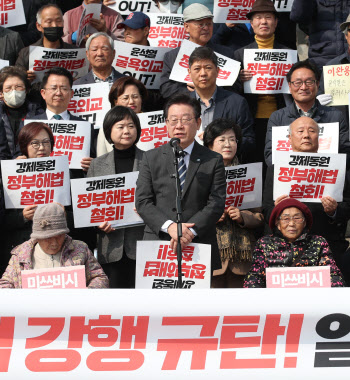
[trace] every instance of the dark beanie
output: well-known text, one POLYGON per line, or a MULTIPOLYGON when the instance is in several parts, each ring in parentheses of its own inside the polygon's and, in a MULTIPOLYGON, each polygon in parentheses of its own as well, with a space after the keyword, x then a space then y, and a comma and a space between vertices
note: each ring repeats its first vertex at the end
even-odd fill
POLYGON ((292 198, 289 198, 282 201, 276 206, 274 208, 271 214, 269 221, 269 225, 272 231, 275 227, 277 218, 281 215, 284 209, 292 207, 298 208, 303 214, 305 218, 306 222, 306 227, 310 230, 312 226, 313 221, 312 214, 309 208, 303 203, 297 200, 292 198))

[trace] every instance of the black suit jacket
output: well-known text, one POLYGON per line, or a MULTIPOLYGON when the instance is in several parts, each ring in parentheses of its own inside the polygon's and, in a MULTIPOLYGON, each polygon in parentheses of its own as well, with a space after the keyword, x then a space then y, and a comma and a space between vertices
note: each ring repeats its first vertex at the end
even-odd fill
MULTIPOLYGON (((195 223, 194 229, 197 235, 192 242, 197 243, 211 244, 211 260, 212 270, 221 268, 221 261, 218 248, 216 234, 216 223, 223 213, 225 204, 226 188, 225 171, 222 156, 206 148, 195 142, 187 171, 182 197, 183 222, 195 223)), ((171 176, 174 172, 174 157, 171 146, 167 144, 144 153, 137 182, 136 197, 136 209, 146 223, 144 240, 170 240, 170 236, 166 233, 162 232, 161 228, 167 220, 176 221, 176 210, 175 206, 176 194, 175 181, 171 176)))
MULTIPOLYGON (((255 134, 253 126, 254 120, 250 112, 247 101, 241 96, 235 93, 225 90, 221 87, 217 87, 217 90, 213 120, 220 118, 232 119, 242 128, 242 143, 239 154, 243 154, 244 156, 241 160, 241 162, 246 162, 246 160, 255 148, 255 134)), ((190 96, 196 99, 196 93, 192 92, 190 96)))
MULTIPOLYGON (((75 85, 90 84, 95 83, 95 82, 92 71, 89 71, 86 75, 76 80, 73 84, 75 85)), ((120 73, 112 67, 112 71, 114 72, 115 80, 125 76, 126 75, 124 75, 120 73)))

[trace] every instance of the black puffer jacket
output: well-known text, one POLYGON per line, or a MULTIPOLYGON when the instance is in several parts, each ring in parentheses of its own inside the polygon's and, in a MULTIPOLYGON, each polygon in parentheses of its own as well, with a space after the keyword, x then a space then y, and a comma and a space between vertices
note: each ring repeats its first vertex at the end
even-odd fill
POLYGON ((339 27, 341 23, 345 22, 350 12, 350 0, 294 0, 290 16, 291 20, 300 24, 301 28, 309 35, 310 46, 309 47, 309 58, 313 60, 320 70, 330 60, 344 53, 347 49, 347 45, 344 36, 339 27))

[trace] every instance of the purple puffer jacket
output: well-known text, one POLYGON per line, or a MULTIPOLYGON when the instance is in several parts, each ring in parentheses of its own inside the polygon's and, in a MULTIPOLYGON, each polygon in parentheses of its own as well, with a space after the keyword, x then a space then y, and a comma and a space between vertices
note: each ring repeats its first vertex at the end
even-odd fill
MULTIPOLYGON (((61 266, 63 267, 81 265, 85 265, 85 271, 86 283, 88 288, 109 288, 109 280, 98 262, 92 254, 87 245, 83 241, 74 240, 70 237, 67 234, 63 246, 61 260, 61 266)), ((31 239, 16 247, 11 252, 12 256, 10 260, 9 264, 0 281, 0 288, 22 288, 21 270, 26 270, 33 269, 32 256, 36 242, 36 240, 31 239)))

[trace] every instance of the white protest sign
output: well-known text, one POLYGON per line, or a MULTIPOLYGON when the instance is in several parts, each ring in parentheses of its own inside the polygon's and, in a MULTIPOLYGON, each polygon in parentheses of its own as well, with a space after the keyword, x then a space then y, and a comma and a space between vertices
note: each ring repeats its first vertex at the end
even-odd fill
POLYGON ((277 199, 281 195, 285 195, 303 202, 321 202, 321 198, 325 196, 329 196, 333 198, 338 202, 343 201, 343 191, 345 179, 346 167, 346 154, 315 153, 293 152, 276 152, 276 161, 274 169, 273 200, 277 199))
MULTIPOLYGON (((338 153, 339 145, 339 123, 337 122, 335 123, 319 123, 319 144, 318 153, 338 153)), ((290 145, 289 140, 289 126, 273 126, 272 129, 272 162, 274 165, 275 159, 276 151, 288 152, 292 151, 291 143, 290 145)))
POLYGON ((86 35, 94 33, 98 31, 93 27, 90 25, 90 21, 92 18, 97 19, 99 20, 100 18, 101 9, 102 5, 100 4, 95 4, 91 3, 93 4, 84 4, 84 8, 80 19, 78 30, 78 34, 77 38, 76 45, 79 46, 86 35))
POLYGON ((85 265, 73 265, 73 266, 49 268, 44 268, 29 270, 25 270, 21 271, 22 283, 22 289, 82 289, 86 288, 85 265))
POLYGON ((287 74, 295 62, 297 62, 297 50, 281 49, 244 49, 244 69, 249 70, 253 76, 251 80, 244 82, 244 93, 266 94, 289 93, 288 83, 286 79, 287 74))
POLYGON ((68 158, 70 169, 81 169, 81 159, 90 156, 91 132, 90 123, 82 121, 49 120, 25 120, 25 125, 31 122, 43 122, 49 125, 53 133, 55 142, 54 148, 50 156, 67 156, 68 158))
POLYGON ((74 114, 93 124, 95 129, 102 127, 105 115, 110 108, 110 104, 108 98, 110 88, 109 87, 109 83, 105 82, 101 83, 97 83, 77 85, 73 85, 74 94, 68 105, 68 110, 74 114))
POLYGON ((137 144, 137 147, 144 151, 156 148, 167 143, 170 139, 164 118, 164 114, 163 111, 153 111, 155 112, 139 113, 138 116, 140 120, 141 128, 141 134, 140 139, 137 144))
POLYGON ((148 40, 151 46, 160 47, 164 47, 175 48, 180 47, 183 40, 188 38, 189 34, 185 32, 184 26, 183 15, 181 14, 152 13, 151 13, 147 15, 150 17, 151 23, 150 31, 148 36, 148 40))
POLYGON ((80 78, 88 73, 89 63, 87 59, 85 49, 74 49, 70 50, 66 49, 52 49, 39 46, 29 46, 30 51, 29 56, 29 70, 34 71, 36 75, 35 82, 40 82, 47 71, 54 67, 62 67, 70 71, 74 79, 80 78))
POLYGON ((273 0, 275 8, 277 12, 290 12, 293 4, 294 0, 273 0))
POLYGON ((106 221, 110 223, 117 228, 143 224, 141 217, 134 211, 135 203, 135 191, 138 172, 123 173, 125 174, 85 178, 81 179, 72 179, 71 183, 72 201, 74 217, 74 224, 76 228, 82 227, 97 226, 106 221))
POLYGON ((109 8, 113 9, 118 12, 122 15, 128 15, 132 12, 137 12, 135 11, 142 12, 146 14, 147 14, 151 12, 157 12, 158 10, 157 6, 156 6, 154 1, 150 0, 145 0, 141 1, 137 0, 116 0, 114 4, 109 5, 109 8))
POLYGON ((236 207, 242 210, 251 208, 260 207, 262 204, 262 163, 251 163, 253 164, 237 165, 238 166, 225 167, 226 181, 227 185, 226 192, 225 208, 231 207, 236 207))
POLYGON ((1 164, 5 203, 6 209, 15 208, 21 209, 29 205, 41 205, 50 203, 55 201, 65 205, 71 205, 70 192, 70 180, 68 162, 68 157, 63 156, 54 158, 43 158, 16 160, 2 160, 1 164))
POLYGON ((8 28, 19 25, 26 24, 26 20, 24 12, 22 0, 0 0, 0 26, 8 28))
POLYGON ((165 54, 172 49, 170 48, 164 48, 144 46, 131 44, 119 41, 114 41, 114 46, 116 53, 113 65, 116 69, 116 70, 125 75, 132 76, 140 81, 145 85, 147 89, 159 89, 160 85, 160 78, 163 67, 163 59, 165 54))
MULTIPOLYGON (((171 250, 169 241, 138 241, 136 252, 136 289, 173 289, 177 287, 178 272, 177 253, 171 250)), ((203 288, 210 289, 211 265, 211 246, 206 244, 195 244, 191 243, 182 250, 182 258, 183 288, 194 288, 198 289, 203 288)))
POLYGON ((9 62, 8 60, 4 60, 0 59, 0 70, 4 67, 5 67, 9 66, 9 62))
MULTIPOLYGON (((214 5, 213 10, 214 20, 213 18, 214 23, 232 23, 236 24, 241 23, 248 23, 247 15, 251 10, 255 0, 214 0, 214 5)), ((277 12, 290 12, 294 0, 273 0, 275 8, 277 12)))
POLYGON ((276 267, 266 268, 266 288, 331 288, 331 283, 330 266, 307 266, 303 267, 276 267))
MULTIPOLYGON (((189 58, 195 48, 201 46, 185 39, 182 43, 170 75, 170 79, 178 82, 187 83, 192 81, 188 73, 188 64, 189 58)), ((215 52, 218 58, 219 74, 216 82, 218 86, 229 86, 233 85, 237 78, 240 70, 240 63, 234 60, 215 52)))

